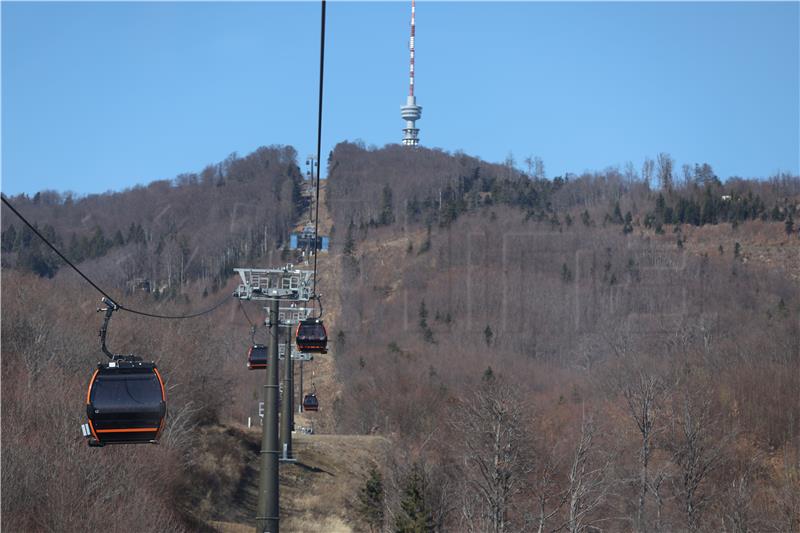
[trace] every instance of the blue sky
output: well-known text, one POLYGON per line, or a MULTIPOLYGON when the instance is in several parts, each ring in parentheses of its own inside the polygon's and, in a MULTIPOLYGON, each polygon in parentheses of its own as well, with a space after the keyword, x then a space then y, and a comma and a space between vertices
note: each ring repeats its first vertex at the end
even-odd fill
MULTIPOLYGON (((511 152, 521 167, 529 154, 542 157, 549 177, 633 162, 638 169, 645 157, 668 151, 679 164, 709 162, 720 176, 766 177, 779 170, 800 173, 800 3, 525 3, 417 2, 417 99, 422 108, 421 144, 502 162, 511 152)), ((2 191, 9 194, 47 189, 85 193, 116 190, 197 170, 234 152, 243 155, 262 145, 287 144, 297 147, 301 161, 315 150, 320 7, 317 2, 209 3, 2 3, 2 191)), ((376 146, 400 141, 403 124, 398 111, 407 93, 410 2, 328 2, 323 158, 338 141, 359 139, 376 146)))

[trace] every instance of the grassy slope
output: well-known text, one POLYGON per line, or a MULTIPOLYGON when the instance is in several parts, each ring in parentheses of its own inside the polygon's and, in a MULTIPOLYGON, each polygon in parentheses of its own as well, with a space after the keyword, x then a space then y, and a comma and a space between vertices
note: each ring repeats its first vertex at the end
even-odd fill
MULTIPOLYGON (((386 438, 373 436, 296 435, 294 442, 296 464, 281 464, 281 526, 284 531, 297 532, 325 531, 338 532, 361 531, 366 529, 357 516, 355 505, 358 492, 365 481, 371 465, 382 461, 390 442, 386 438)), ((184 496, 181 506, 213 530, 229 533, 252 531, 257 504, 260 429, 229 426, 216 426, 202 429, 199 433, 192 470, 193 474, 181 491, 184 496)))
POLYGON ((741 248, 740 253, 743 263, 751 262, 772 269, 784 270, 788 278, 800 284, 800 239, 786 235, 783 223, 755 221, 748 221, 735 230, 730 224, 708 225, 700 227, 683 226, 682 230, 689 240, 686 244, 688 252, 700 254, 706 253, 710 256, 720 255, 719 246, 723 247, 723 254, 730 256, 734 252, 735 243, 739 241, 741 248))

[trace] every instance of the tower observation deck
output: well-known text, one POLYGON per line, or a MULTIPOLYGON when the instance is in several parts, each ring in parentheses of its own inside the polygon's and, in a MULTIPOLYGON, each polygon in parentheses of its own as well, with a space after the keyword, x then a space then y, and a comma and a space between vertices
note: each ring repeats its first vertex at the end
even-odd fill
POLYGON ((415 121, 421 118, 422 107, 417 105, 414 93, 415 57, 415 0, 412 0, 411 15, 411 25, 409 46, 410 54, 410 78, 409 93, 407 98, 406 105, 401 107, 401 118, 407 122, 403 130, 403 135, 402 144, 408 146, 417 146, 419 143, 419 129, 416 128, 415 121))

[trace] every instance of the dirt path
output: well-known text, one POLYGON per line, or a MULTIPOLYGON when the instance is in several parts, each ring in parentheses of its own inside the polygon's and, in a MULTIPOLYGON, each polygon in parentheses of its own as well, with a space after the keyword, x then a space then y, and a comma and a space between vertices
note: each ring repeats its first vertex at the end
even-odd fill
MULTIPOLYGON (((366 479, 371 466, 383 461, 390 444, 386 438, 375 436, 296 435, 293 442, 297 463, 282 464, 280 470, 281 529, 288 532, 316 532, 321 531, 343 533, 366 530, 356 511, 357 496, 366 479)), ((251 532, 253 528, 253 518, 256 514, 258 483, 258 460, 260 445, 260 430, 241 427, 214 426, 203 430, 199 438, 198 454, 194 470, 198 483, 190 483, 188 491, 195 490, 199 492, 188 495, 195 499, 186 503, 199 512, 195 515, 202 522, 215 530, 225 533, 251 532)))
MULTIPOLYGON (((314 361, 304 365, 304 384, 305 392, 310 392, 315 386, 320 403, 320 410, 315 413, 295 414, 295 426, 313 427, 316 434, 332 433, 336 429, 332 406, 336 397, 341 393, 336 374, 335 355, 335 335, 340 306, 339 295, 336 289, 340 279, 340 260, 333 251, 319 253, 317 260, 317 292, 321 295, 324 312, 323 318, 329 337, 328 354, 315 354, 314 361)), ((319 234, 329 236, 332 225, 332 220, 325 204, 326 192, 326 182, 322 180, 320 194, 319 225, 319 234)), ((304 215, 298 230, 306 224, 308 216, 304 215)), ((307 263, 303 268, 313 267, 313 260, 307 263)), ((294 378, 299 381, 299 374, 294 378)))

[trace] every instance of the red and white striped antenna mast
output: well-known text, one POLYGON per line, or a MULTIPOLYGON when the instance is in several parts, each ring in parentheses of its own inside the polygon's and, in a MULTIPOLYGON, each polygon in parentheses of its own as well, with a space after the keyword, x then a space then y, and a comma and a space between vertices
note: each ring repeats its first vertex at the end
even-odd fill
POLYGON ((411 15, 410 40, 409 42, 410 58, 410 86, 409 95, 414 97, 414 75, 415 35, 415 0, 412 0, 411 15))
POLYGON ((411 21, 409 47, 410 55, 410 76, 409 93, 406 104, 401 107, 401 118, 406 121, 406 126, 403 130, 403 135, 402 144, 409 146, 417 146, 419 143, 418 135, 420 130, 415 126, 415 121, 421 118, 422 107, 416 104, 414 92, 415 68, 415 0, 411 0, 411 21))

